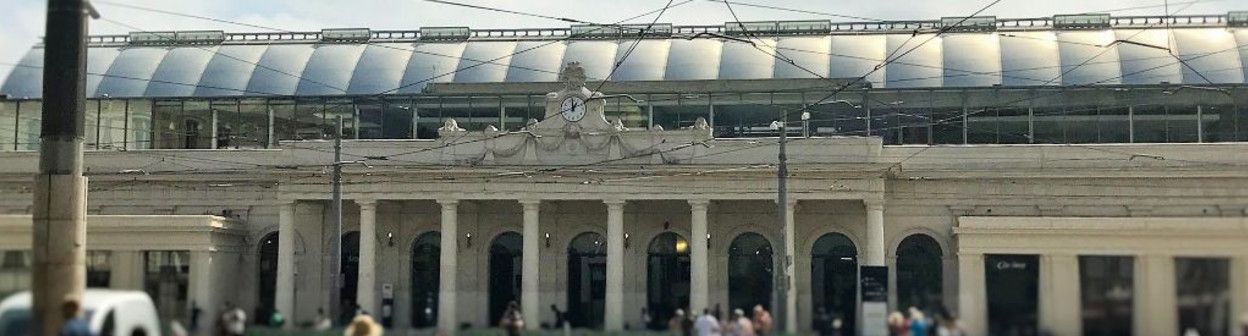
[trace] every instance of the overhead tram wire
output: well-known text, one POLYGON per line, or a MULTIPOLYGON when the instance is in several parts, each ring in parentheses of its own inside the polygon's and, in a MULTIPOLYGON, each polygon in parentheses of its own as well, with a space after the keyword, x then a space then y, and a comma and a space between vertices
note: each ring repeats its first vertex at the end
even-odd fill
MULTIPOLYGON (((643 29, 639 32, 637 37, 631 46, 623 55, 619 60, 614 63, 611 70, 605 78, 600 83, 596 89, 591 92, 600 92, 607 82, 611 80, 613 76, 640 44, 648 33, 661 18, 665 14, 666 10, 672 6, 673 0, 669 0, 662 11, 643 29)), ((621 29, 622 33, 627 30, 621 29)))
POLYGON ((843 18, 876 22, 887 22, 887 20, 867 17, 840 14, 788 8, 781 7, 740 2, 721 0, 706 0, 712 2, 721 2, 727 4, 737 5, 749 7, 768 9, 798 13, 811 14, 833 17, 843 18))

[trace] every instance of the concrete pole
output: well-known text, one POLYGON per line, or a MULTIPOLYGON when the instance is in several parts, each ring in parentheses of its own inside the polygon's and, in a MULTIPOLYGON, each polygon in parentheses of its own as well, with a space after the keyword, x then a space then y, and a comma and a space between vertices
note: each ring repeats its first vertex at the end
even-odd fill
POLYGON ((883 200, 864 200, 867 212, 867 239, 866 266, 885 266, 885 253, 886 249, 884 239, 884 219, 883 200))
POLYGON ((607 232, 607 264, 605 306, 605 330, 610 331, 622 331, 623 317, 623 283, 624 279, 623 268, 624 258, 623 237, 624 233, 623 222, 624 200, 604 200, 608 207, 607 232))
POLYGON ((527 328, 538 325, 537 321, 541 315, 540 286, 539 288, 541 260, 539 246, 540 227, 539 220, 540 200, 520 200, 523 210, 523 217, 522 292, 521 296, 522 314, 531 322, 525 324, 527 328))
POLYGON ((354 201, 360 206, 360 252, 357 294, 357 304, 365 311, 375 316, 380 316, 380 312, 376 303, 376 248, 376 200, 368 199, 358 199, 354 201))
POLYGON ((43 82, 44 104, 41 125, 40 161, 34 187, 34 204, 32 246, 34 269, 32 273, 32 335, 50 336, 57 335, 64 320, 60 307, 67 297, 80 298, 85 285, 87 180, 82 176, 82 165, 85 119, 85 84, 87 23, 84 16, 89 6, 82 0, 49 0, 47 10, 43 82))
POLYGON ((437 328, 440 333, 452 334, 456 332, 457 319, 456 314, 456 292, 457 256, 458 252, 457 243, 457 215, 459 201, 454 199, 446 199, 437 201, 441 206, 441 221, 440 271, 437 319, 437 328))
MULTIPOLYGON (((277 311, 293 320, 294 314, 295 253, 295 201, 279 204, 278 262, 275 299, 274 305, 277 311)), ((288 323, 284 328, 288 328, 295 323, 288 323)))
POLYGON ((773 281, 773 291, 775 298, 772 305, 773 319, 782 325, 775 329, 789 330, 787 315, 793 313, 787 309, 790 280, 789 265, 792 264, 792 256, 789 252, 788 243, 790 241, 788 228, 791 217, 787 191, 787 138, 788 112, 781 111, 782 117, 779 129, 778 165, 777 174, 777 197, 778 219, 782 228, 781 236, 774 251, 782 253, 775 257, 775 272, 773 281))
POLYGON ((795 255, 795 217, 797 200, 793 199, 787 199, 785 204, 786 210, 785 214, 784 241, 786 260, 784 271, 786 284, 785 285, 784 317, 785 321, 784 329, 787 334, 797 334, 797 301, 796 288, 793 284, 792 276, 794 274, 795 263, 791 261, 795 255))
POLYGON ((986 335, 988 331, 986 285, 984 255, 975 253, 959 253, 958 258, 958 281, 959 291, 958 304, 960 323, 967 335, 986 335))
POLYGON ((688 200, 691 207, 691 224, 692 228, 690 240, 691 250, 690 254, 691 264, 690 314, 701 314, 709 305, 709 271, 708 246, 706 237, 708 229, 707 216, 709 200, 688 200))
POLYGON ((336 121, 334 143, 334 161, 332 165, 331 190, 332 195, 331 208, 333 226, 331 234, 329 253, 330 265, 329 269, 331 282, 330 297, 330 316, 335 319, 342 315, 344 309, 349 309, 349 307, 341 307, 342 301, 341 291, 343 286, 342 271, 342 240, 343 234, 342 213, 341 180, 342 165, 341 160, 343 117, 339 115, 336 121))

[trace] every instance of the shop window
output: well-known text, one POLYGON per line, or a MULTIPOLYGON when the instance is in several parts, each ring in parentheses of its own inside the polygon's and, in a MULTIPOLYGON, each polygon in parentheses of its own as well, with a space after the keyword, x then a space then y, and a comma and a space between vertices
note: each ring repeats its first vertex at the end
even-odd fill
POLYGON ((1083 335, 1088 336, 1128 336, 1133 334, 1133 320, 1134 266, 1132 257, 1110 256, 1080 256, 1079 261, 1083 335))

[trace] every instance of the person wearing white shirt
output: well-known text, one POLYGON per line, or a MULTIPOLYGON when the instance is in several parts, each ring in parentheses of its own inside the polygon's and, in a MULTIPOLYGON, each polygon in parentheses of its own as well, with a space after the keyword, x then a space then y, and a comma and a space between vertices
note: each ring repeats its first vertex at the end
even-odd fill
POLYGON ((697 336, 721 336, 720 322, 715 317, 710 314, 709 310, 705 309, 695 323, 694 328, 697 336))

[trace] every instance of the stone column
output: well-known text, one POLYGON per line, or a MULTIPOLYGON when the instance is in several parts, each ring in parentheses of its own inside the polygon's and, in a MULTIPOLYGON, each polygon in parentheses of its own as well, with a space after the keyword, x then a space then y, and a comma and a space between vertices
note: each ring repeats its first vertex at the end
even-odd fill
POLYGON ((359 219, 360 231, 358 280, 357 291, 357 304, 365 311, 375 316, 382 315, 377 305, 376 278, 376 259, 377 255, 376 246, 377 237, 376 232, 376 200, 368 199, 355 199, 360 209, 359 219))
MULTIPOLYGON (((274 305, 275 309, 287 317, 293 317, 295 305, 295 238, 297 234, 295 228, 295 201, 279 204, 278 259, 275 300, 274 305)), ((295 323, 286 323, 287 328, 295 323)))
POLYGON ((623 266, 624 260, 623 237, 624 233, 623 222, 623 214, 626 201, 620 200, 604 200, 608 208, 607 225, 607 264, 605 306, 605 330, 610 331, 622 331, 623 313, 623 266))
POLYGON ((440 271, 437 319, 437 328, 441 333, 454 334, 457 329, 456 305, 457 299, 456 290, 457 258, 458 252, 457 215, 459 201, 454 199, 444 199, 436 201, 441 205, 441 222, 440 271))
POLYGON ((1238 255, 1231 258, 1230 272, 1231 311, 1233 325, 1238 326, 1242 323, 1247 322, 1242 320, 1248 312, 1248 256, 1244 255, 1238 255))
POLYGON ((866 266, 885 266, 885 253, 886 249, 884 239, 884 204, 883 200, 868 199, 863 201, 866 205, 867 223, 867 238, 866 261, 866 266))
MULTIPOLYGON (((219 293, 214 291, 213 287, 217 283, 213 277, 214 261, 213 252, 202 250, 200 251, 190 251, 190 265, 187 300, 188 307, 192 302, 205 312, 215 312, 220 310, 220 302, 226 301, 221 299, 229 297, 234 293, 219 293)), ((210 329, 214 320, 211 313, 199 317, 200 329, 210 329)), ((281 311, 286 316, 292 316, 287 311, 281 311)), ((257 316, 256 319, 266 319, 270 317, 261 317, 257 316)))
POLYGON ((541 200, 520 200, 523 210, 522 292, 521 296, 522 314, 533 323, 526 323, 526 329, 536 329, 541 312, 540 290, 539 286, 540 276, 539 270, 541 265, 539 238, 540 234, 539 214, 541 200))
POLYGON ((984 255, 977 253, 958 253, 958 282, 959 288, 958 305, 961 327, 965 330, 967 335, 986 335, 988 330, 986 289, 984 255))
POLYGON ((1134 276, 1134 333, 1138 335, 1175 335, 1179 333, 1178 328, 1176 281, 1174 257, 1169 255, 1143 255, 1136 258, 1134 276))
POLYGON ((1056 335, 1082 335, 1082 322, 1081 311, 1078 257, 1072 254, 1046 254, 1040 256, 1039 283, 1039 319, 1040 329, 1049 331, 1056 335))
POLYGON ((707 216, 709 200, 688 200, 691 207, 691 232, 690 243, 691 247, 690 254, 691 265, 690 314, 701 314, 709 305, 709 271, 708 246, 706 237, 708 230, 707 216))
POLYGON ((786 203, 787 210, 786 213, 784 232, 785 248, 784 254, 785 266, 784 268, 785 280, 784 288, 786 292, 785 299, 785 332, 789 334, 797 334, 797 294, 793 279, 795 266, 794 267, 795 249, 795 214, 797 210, 797 200, 793 199, 788 199, 786 203))

